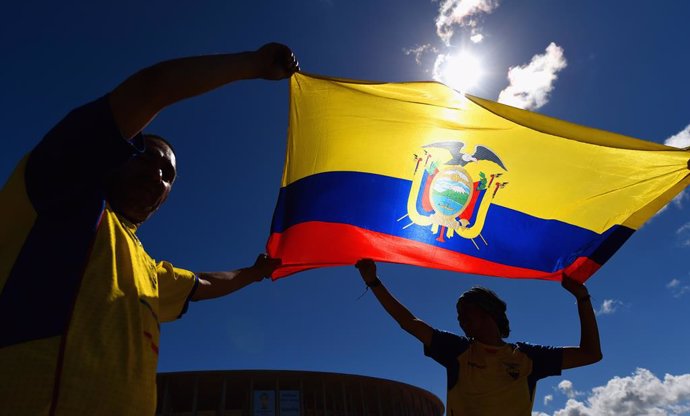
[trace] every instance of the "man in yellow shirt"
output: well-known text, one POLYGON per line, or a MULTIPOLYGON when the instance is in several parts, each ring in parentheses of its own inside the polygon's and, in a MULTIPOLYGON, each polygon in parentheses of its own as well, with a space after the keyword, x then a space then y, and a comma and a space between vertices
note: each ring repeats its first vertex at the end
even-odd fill
POLYGON ((237 80, 256 78, 276 80, 287 78, 300 68, 288 46, 272 43, 253 52, 184 58, 163 62, 137 72, 105 96, 74 110, 58 123, 18 165, 0 193, 0 317, 0 415, 66 415, 153 414, 155 409, 155 381, 160 323, 179 318, 186 310, 187 302, 223 296, 270 275, 280 261, 260 255, 253 266, 233 271, 194 273, 151 258, 136 237, 136 229, 166 201, 176 176, 176 157, 170 144, 160 137, 140 133, 156 114, 166 106, 237 80))
POLYGON ((588 291, 585 286, 563 274, 562 286, 576 298, 581 328, 580 345, 571 347, 554 347, 535 345, 522 342, 508 343, 503 340, 510 334, 509 321, 506 314, 506 304, 493 292, 483 287, 475 287, 462 294, 457 302, 458 322, 466 337, 433 328, 415 316, 387 291, 377 276, 375 262, 365 259, 356 264, 365 283, 372 291, 385 310, 400 324, 401 328, 420 340, 424 346, 424 353, 446 368, 447 376, 447 392, 446 416, 531 416, 537 381, 547 376, 560 375, 562 369, 574 368, 595 363, 602 358, 598 330, 588 291))

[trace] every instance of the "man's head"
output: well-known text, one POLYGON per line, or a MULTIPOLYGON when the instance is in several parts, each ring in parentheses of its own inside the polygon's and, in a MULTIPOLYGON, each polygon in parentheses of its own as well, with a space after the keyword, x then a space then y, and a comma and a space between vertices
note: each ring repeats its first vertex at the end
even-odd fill
POLYGON ((166 200, 176 177, 176 158, 172 146, 162 137, 154 135, 144 135, 145 151, 133 157, 111 174, 106 183, 106 198, 116 212, 136 224, 140 224, 150 217, 166 200))
POLYGON ((484 333, 493 328, 497 330, 500 338, 505 338, 509 336, 510 331, 509 322, 506 313, 507 305, 491 290, 481 287, 474 287, 461 295, 456 305, 458 313, 458 320, 461 327, 468 337, 477 337, 480 333, 484 333))

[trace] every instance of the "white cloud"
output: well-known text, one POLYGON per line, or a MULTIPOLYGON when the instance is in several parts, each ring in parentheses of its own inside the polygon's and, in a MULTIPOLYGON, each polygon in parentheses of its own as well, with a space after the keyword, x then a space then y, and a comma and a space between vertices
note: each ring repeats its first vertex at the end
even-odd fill
POLYGON ((668 284, 667 282, 666 288, 669 289, 674 297, 678 298, 686 294, 686 293, 690 293, 690 285, 685 285, 681 280, 673 278, 668 284))
POLYGON ((670 146, 681 148, 684 148, 690 146, 690 124, 684 128, 685 129, 674 135, 665 140, 664 144, 670 146))
MULTIPOLYGON (((674 135, 668 138, 664 142, 665 145, 674 147, 683 148, 690 146, 690 124, 685 129, 674 135)), ((684 190, 683 190, 667 204, 658 211, 655 215, 656 216, 667 210, 672 203, 676 208, 681 209, 683 208, 683 203, 688 197, 688 193, 684 190)), ((684 243, 686 245, 690 245, 690 239, 684 243)))
POLYGON ((537 109, 548 103, 550 93, 553 89, 557 74, 567 66, 567 62, 565 58, 563 49, 552 41, 547 47, 544 54, 538 54, 532 57, 530 63, 522 66, 510 67, 508 74, 510 85, 500 92, 498 100, 499 102, 520 108, 531 110, 537 109))
POLYGON ((563 380, 558 384, 557 388, 564 394, 569 398, 572 399, 583 394, 582 392, 579 392, 574 389, 573 384, 571 381, 567 380, 563 380))
POLYGON ((470 40, 474 43, 479 43, 483 41, 484 37, 485 36, 480 33, 476 33, 470 37, 470 40))
POLYGON ((437 35, 443 40, 446 45, 450 45, 450 40, 454 33, 454 26, 468 27, 472 29, 472 36, 480 35, 478 27, 478 18, 483 14, 488 14, 497 8, 499 4, 498 0, 442 0, 439 9, 439 13, 436 20, 437 35))
POLYGON ((612 299, 605 299, 602 303, 601 307, 595 312, 598 315, 605 315, 612 314, 616 312, 620 306, 623 306, 623 303, 621 301, 612 299))
POLYGON ((683 224, 679 229, 676 230, 676 234, 681 234, 689 230, 690 230, 690 222, 683 224))
MULTIPOLYGON (((639 367, 630 377, 614 377, 604 386, 595 387, 589 396, 582 401, 572 398, 568 399, 564 408, 554 412, 552 416, 638 416, 642 415, 655 416, 672 416, 690 413, 690 374, 683 374, 677 376, 666 374, 662 380, 658 378, 648 370, 639 367)), ((548 416, 544 413, 533 413, 533 415, 548 416)))
POLYGON ((677 195, 672 199, 671 203, 673 203, 678 209, 682 209, 683 208, 683 204, 686 199, 688 199, 688 195, 686 191, 684 190, 677 195))
POLYGON ((444 44, 438 47, 428 44, 403 49, 404 54, 414 56, 417 65, 425 65, 433 62, 433 79, 445 83, 455 89, 464 92, 470 81, 464 81, 468 76, 476 78, 481 74, 481 70, 469 71, 467 61, 459 65, 457 57, 471 52, 451 45, 451 40, 457 28, 463 28, 469 36, 469 40, 475 45, 481 43, 485 37, 481 32, 480 21, 483 16, 492 12, 499 6, 499 0, 439 0, 438 14, 435 20, 438 36, 444 44), (435 61, 428 61, 428 57, 433 57, 435 61), (453 82, 449 82, 447 78, 452 78, 453 82), (449 72, 454 72, 451 77, 449 72), (467 74, 468 71, 473 73, 467 74))
POLYGON ((544 400, 543 402, 545 406, 549 404, 553 399, 553 395, 549 395, 551 394, 544 396, 544 400))
POLYGON ((690 246, 690 237, 688 237, 688 231, 690 231, 690 222, 689 222, 687 223, 686 223, 676 230, 676 234, 681 241, 682 246, 690 246))
POLYGON ((418 65, 422 65, 422 58, 426 52, 438 53, 438 49, 434 47, 430 44, 426 44, 422 45, 418 45, 417 47, 408 49, 403 49, 403 52, 407 55, 412 55, 415 57, 415 61, 418 65))
POLYGON ((672 205, 679 209, 683 209, 683 204, 686 199, 688 199, 688 194, 685 189, 677 195, 667 204, 658 211, 655 215, 655 217, 667 210, 670 205, 672 205))

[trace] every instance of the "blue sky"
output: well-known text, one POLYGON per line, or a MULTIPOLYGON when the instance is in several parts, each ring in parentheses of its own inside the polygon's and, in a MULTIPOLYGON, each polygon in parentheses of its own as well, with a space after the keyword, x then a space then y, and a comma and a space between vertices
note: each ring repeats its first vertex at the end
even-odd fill
MULTIPOLYGON (((480 59, 483 75, 467 92, 490 99, 512 95, 528 98, 518 104, 547 115, 656 142, 675 137, 675 143, 690 145, 690 84, 687 76, 690 65, 690 3, 681 0, 656 3, 637 1, 443 1, 409 0, 363 1, 321 0, 244 2, 216 1, 175 3, 161 1, 100 3, 81 1, 51 2, 31 0, 0 5, 0 178, 4 182, 20 158, 71 108, 104 94, 137 69, 165 59, 188 55, 249 50, 273 40, 291 45, 306 72, 339 77, 385 81, 432 80, 439 55, 453 56, 464 50, 480 59), (440 21, 441 35, 437 31, 438 10, 445 5, 459 13, 457 21, 440 21), (540 83, 529 74, 534 67, 542 68, 540 83), (520 73, 528 82, 516 82, 520 73)), ((346 372, 398 380, 425 388, 445 400, 445 370, 422 354, 422 346, 395 324, 369 293, 358 299, 365 288, 354 267, 313 270, 274 282, 262 282, 226 298, 192 305, 184 319, 163 326, 159 371, 222 369, 289 369, 346 372)), ((178 104, 162 112, 148 129, 172 140, 178 153, 179 179, 166 206, 140 230, 140 236, 152 256, 192 270, 222 270, 251 264, 266 242, 284 162, 288 107, 288 82, 245 81, 178 104)), ((687 318, 690 314, 690 219, 684 194, 653 218, 587 283, 597 308, 605 359, 600 363, 539 382, 534 410, 548 414, 594 415, 610 410, 625 415, 650 413, 655 405, 667 414, 690 407, 690 368, 687 318), (618 408, 625 394, 637 399, 628 414, 618 408)), ((579 338, 576 308, 570 296, 555 283, 470 276, 406 266, 380 265, 380 276, 392 292, 418 316, 437 328, 458 331, 454 307, 458 294, 477 283, 495 289, 507 302, 513 332, 510 339, 553 345, 575 345, 579 338)))

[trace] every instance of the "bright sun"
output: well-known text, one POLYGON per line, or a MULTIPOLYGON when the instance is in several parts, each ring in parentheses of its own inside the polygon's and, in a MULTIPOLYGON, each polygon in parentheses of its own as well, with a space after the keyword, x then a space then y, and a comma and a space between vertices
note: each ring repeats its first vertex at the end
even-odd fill
POLYGON ((482 76, 482 69, 480 61, 474 56, 466 52, 461 52, 453 56, 446 56, 444 61, 441 63, 440 74, 441 81, 452 88, 464 93, 470 88, 476 85, 482 76))

